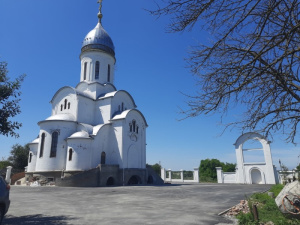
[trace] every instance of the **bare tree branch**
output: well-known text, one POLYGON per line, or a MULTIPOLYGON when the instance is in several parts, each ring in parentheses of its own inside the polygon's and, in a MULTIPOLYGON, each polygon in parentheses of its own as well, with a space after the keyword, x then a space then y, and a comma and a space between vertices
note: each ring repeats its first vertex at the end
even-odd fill
POLYGON ((228 124, 228 126, 236 125, 245 130, 257 130, 263 132, 267 136, 276 131, 284 132, 288 141, 295 143, 300 116, 300 80, 299 76, 300 62, 300 3, 296 0, 160 0, 157 10, 149 12, 157 16, 171 16, 170 23, 168 27, 170 32, 180 32, 192 29, 205 29, 211 33, 213 42, 209 45, 202 45, 194 46, 187 61, 192 73, 197 77, 198 93, 194 96, 189 96, 188 108, 182 111, 186 118, 207 114, 222 112, 222 116, 230 111, 232 106, 243 104, 246 108, 241 119, 228 124))

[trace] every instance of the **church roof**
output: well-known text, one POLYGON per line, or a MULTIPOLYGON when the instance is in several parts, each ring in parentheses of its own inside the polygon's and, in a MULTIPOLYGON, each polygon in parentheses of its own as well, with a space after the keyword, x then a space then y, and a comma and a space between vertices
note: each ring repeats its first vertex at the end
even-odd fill
POLYGON ((100 50, 108 53, 114 57, 115 55, 115 48, 111 38, 110 37, 106 31, 105 31, 100 22, 98 22, 98 23, 94 29, 89 32, 86 36, 83 41, 81 52, 87 51, 90 50, 100 50))
POLYGON ((71 135, 69 138, 90 138, 88 133, 85 131, 80 131, 78 132, 77 132, 71 135))
POLYGON ((124 93, 129 96, 130 100, 131 99, 134 106, 135 107, 137 107, 133 98, 130 94, 130 93, 124 90, 119 90, 117 91, 106 93, 105 94, 98 97, 99 100, 107 98, 110 98, 115 96, 120 93, 124 93))
POLYGON ((31 144, 38 144, 39 142, 39 138, 37 138, 30 143, 31 144))
POLYGON ((103 16, 101 11, 102 9, 102 0, 98 1, 99 4, 100 2, 99 8, 98 19, 99 19, 97 24, 95 28, 88 33, 84 39, 81 51, 82 52, 90 50, 100 50, 105 52, 113 56, 114 58, 115 54, 115 49, 112 40, 108 34, 104 29, 101 22, 103 16))
POLYGON ((111 120, 112 121, 117 120, 121 120, 126 118, 129 113, 134 111, 138 113, 142 117, 144 121, 146 126, 148 126, 147 122, 144 116, 139 110, 135 109, 128 109, 130 110, 126 110, 124 111, 120 114, 115 115, 111 120))
POLYGON ((55 120, 71 121, 75 121, 75 119, 74 115, 70 114, 58 114, 51 116, 46 119, 46 121, 55 120))

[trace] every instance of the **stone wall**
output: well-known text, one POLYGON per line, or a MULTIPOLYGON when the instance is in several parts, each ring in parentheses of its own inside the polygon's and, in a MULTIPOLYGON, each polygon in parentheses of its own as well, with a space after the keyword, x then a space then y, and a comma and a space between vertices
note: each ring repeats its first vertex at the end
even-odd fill
POLYGON ((95 168, 90 170, 78 173, 74 175, 62 178, 57 178, 55 184, 56 186, 71 187, 98 187, 99 185, 99 176, 100 172, 99 168, 95 168))

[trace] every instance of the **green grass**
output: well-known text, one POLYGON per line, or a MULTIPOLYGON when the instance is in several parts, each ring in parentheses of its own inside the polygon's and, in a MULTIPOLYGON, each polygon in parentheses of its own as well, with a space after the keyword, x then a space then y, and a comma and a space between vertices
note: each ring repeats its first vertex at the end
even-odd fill
MULTIPOLYGON (((258 211, 259 217, 259 222, 266 222, 271 221, 276 225, 296 225, 300 224, 300 220, 294 219, 290 219, 284 216, 280 211, 277 206, 275 202, 275 199, 271 198, 267 193, 255 193, 248 199, 250 211, 252 210, 252 204, 257 204, 258 211)), ((246 214, 240 213, 237 217, 239 221, 239 224, 248 225, 254 225, 259 224, 258 222, 254 221, 254 218, 251 212, 246 214)), ((269 192, 274 192, 274 195, 277 196, 284 186, 282 185, 273 185, 269 192)))

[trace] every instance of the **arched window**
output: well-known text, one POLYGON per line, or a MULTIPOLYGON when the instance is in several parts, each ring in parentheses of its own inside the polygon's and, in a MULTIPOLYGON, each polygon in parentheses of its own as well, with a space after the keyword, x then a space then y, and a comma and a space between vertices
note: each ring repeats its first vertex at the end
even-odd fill
POLYGON ((64 109, 68 108, 67 107, 67 99, 65 99, 64 102, 64 109))
POLYGON ((55 157, 56 157, 57 148, 58 138, 58 132, 56 131, 52 133, 52 140, 51 145, 50 158, 55 157))
POLYGON ((139 127, 137 125, 136 130, 137 135, 139 131, 139 127))
POLYGON ((61 112, 63 109, 63 104, 61 104, 61 112))
POLYGON ((68 104, 68 109, 70 109, 70 101, 68 104))
POLYGON ((132 122, 133 130, 134 133, 136 130, 136 121, 134 119, 132 122))
POLYGON ((133 128, 132 130, 132 124, 131 123, 129 124, 130 128, 130 132, 132 132, 133 128))
POLYGON ((99 75, 100 65, 99 61, 96 61, 95 68, 95 79, 99 79, 99 75))
POLYGON ((32 159, 32 153, 30 153, 29 156, 29 163, 31 163, 32 159))
POLYGON ((110 71, 110 65, 108 65, 108 70, 107 77, 107 81, 110 82, 110 74, 111 76, 110 71))
POLYGON ((39 156, 40 158, 43 157, 44 147, 45 137, 45 133, 43 133, 41 137, 40 152, 39 156))
POLYGON ((84 65, 84 80, 86 80, 86 76, 87 68, 87 62, 85 62, 84 65))
POLYGON ((101 154, 101 164, 104 165, 106 160, 106 154, 107 153, 103 152, 101 154))
POLYGON ((69 150, 69 156, 68 160, 71 161, 72 161, 72 159, 73 151, 71 147, 69 150))

